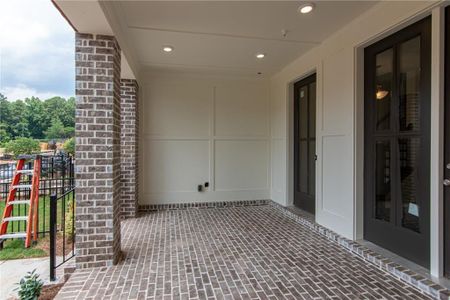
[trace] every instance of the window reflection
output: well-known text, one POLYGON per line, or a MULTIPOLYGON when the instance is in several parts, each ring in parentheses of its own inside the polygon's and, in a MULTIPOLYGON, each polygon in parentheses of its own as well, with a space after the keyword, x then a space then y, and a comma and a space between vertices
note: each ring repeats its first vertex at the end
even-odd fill
POLYGON ((390 129, 391 105, 391 94, 393 78, 393 49, 391 48, 376 55, 376 124, 376 130, 386 130, 390 129))
POLYGON ((420 36, 418 36, 399 45, 399 85, 399 123, 401 131, 410 131, 419 129, 420 99, 420 36))

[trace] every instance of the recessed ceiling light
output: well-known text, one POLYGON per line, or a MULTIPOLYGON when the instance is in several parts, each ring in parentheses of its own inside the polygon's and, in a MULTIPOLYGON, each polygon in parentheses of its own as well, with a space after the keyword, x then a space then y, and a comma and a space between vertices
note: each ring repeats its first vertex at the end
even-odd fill
POLYGON ((256 54, 256 57, 259 59, 263 59, 265 56, 265 54, 263 53, 260 53, 256 54))
POLYGON ((163 46, 163 51, 166 52, 172 52, 174 50, 172 46, 163 46))
POLYGON ((315 7, 313 3, 306 3, 308 4, 304 4, 299 7, 298 11, 303 14, 306 14, 311 12, 314 8, 315 7))

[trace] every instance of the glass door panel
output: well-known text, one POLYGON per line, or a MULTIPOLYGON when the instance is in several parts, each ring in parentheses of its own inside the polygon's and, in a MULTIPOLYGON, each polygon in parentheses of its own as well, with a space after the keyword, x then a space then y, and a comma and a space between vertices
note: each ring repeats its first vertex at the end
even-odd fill
POLYGON ((430 173, 430 99, 431 25, 430 18, 426 18, 370 46, 365 49, 365 158, 364 162, 365 176, 364 199, 364 238, 407 258, 425 267, 429 266, 429 224, 430 186, 429 181, 430 173))
POLYGON ((392 95, 393 75, 393 49, 391 48, 376 55, 376 81, 375 83, 376 95, 375 99, 376 103, 376 130, 386 130, 390 129, 391 117, 391 99, 392 95))
POLYGON ((401 222, 402 226, 411 230, 418 232, 420 232, 420 226, 419 222, 420 214, 419 193, 418 195, 419 186, 418 177, 420 146, 420 138, 403 138, 398 139, 398 143, 400 166, 400 188, 402 203, 401 212, 401 222))
POLYGON ((391 148, 389 140, 385 141, 376 141, 376 155, 375 159, 376 163, 375 176, 376 195, 375 200, 375 218, 381 220, 390 221, 391 207, 391 148))
POLYGON ((421 40, 420 35, 414 38, 400 44, 398 49, 399 53, 399 82, 400 87, 399 108, 399 125, 401 131, 415 131, 419 130, 420 112, 420 94, 421 72, 421 40))

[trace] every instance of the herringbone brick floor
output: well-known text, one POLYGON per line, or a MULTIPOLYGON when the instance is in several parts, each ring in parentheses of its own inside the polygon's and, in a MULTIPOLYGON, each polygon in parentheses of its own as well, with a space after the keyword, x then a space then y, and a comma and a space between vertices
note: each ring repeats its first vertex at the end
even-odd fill
POLYGON ((87 270, 78 270, 74 273, 58 295, 58 299, 430 299, 418 291, 348 252, 335 243, 297 223, 270 206, 255 206, 212 209, 192 209, 154 212, 137 218, 124 221, 122 225, 123 235, 122 246, 126 259, 117 266, 87 270))

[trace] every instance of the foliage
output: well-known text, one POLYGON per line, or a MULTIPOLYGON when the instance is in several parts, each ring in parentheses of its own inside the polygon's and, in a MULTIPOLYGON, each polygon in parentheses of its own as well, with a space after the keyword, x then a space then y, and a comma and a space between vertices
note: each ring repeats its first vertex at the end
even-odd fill
POLYGON ((30 258, 41 257, 48 256, 47 252, 42 249, 37 248, 33 246, 28 248, 24 248, 24 241, 19 239, 8 240, 4 241, 3 249, 0 252, 0 261, 7 260, 30 258))
POLYGON ((20 280, 18 289, 18 294, 20 299, 23 300, 37 300, 41 292, 43 285, 43 281, 39 278, 39 274, 35 273, 36 270, 31 271, 33 272, 28 272, 26 276, 20 280))
POLYGON ((35 139, 42 139, 46 137, 46 133, 57 118, 62 124, 65 130, 58 131, 62 134, 51 138, 59 139, 74 136, 75 114, 75 98, 66 99, 59 97, 54 97, 46 100, 42 100, 36 97, 27 98, 23 100, 8 101, 7 98, 0 94, 0 144, 7 142, 18 137, 31 137, 35 139))
POLYGON ((64 226, 65 235, 67 238, 72 239, 74 234, 75 234, 74 221, 74 216, 75 202, 71 201, 68 205, 68 208, 65 214, 65 228, 64 226))
POLYGON ((72 127, 65 127, 64 125, 59 118, 54 118, 51 123, 50 127, 44 132, 47 139, 54 140, 63 138, 67 138, 73 136, 74 132, 74 128, 72 127))
MULTIPOLYGON (((0 260, 8 260, 28 258, 48 256, 48 246, 43 248, 43 245, 47 245, 49 241, 45 239, 40 239, 39 243, 29 248, 24 248, 24 241, 17 239, 4 241, 4 248, 0 252, 0 260)), ((42 231, 49 231, 50 227, 49 214, 50 206, 49 195, 45 196, 41 196, 39 201, 38 216, 38 228, 42 231)), ((7 233, 26 231, 25 222, 18 222, 18 226, 14 228, 12 226, 8 226, 7 233)), ((65 208, 67 211, 71 201, 74 201, 72 194, 66 198, 65 208)), ((0 201, 0 216, 2 215, 5 207, 5 201, 0 201)), ((57 206, 58 212, 60 212, 63 208, 62 201, 58 201, 57 206)), ((57 216, 57 223, 61 225, 62 219, 62 214, 58 213, 57 216)), ((18 216, 22 214, 17 210, 13 210, 12 216, 18 216)), ((1 200, 5 199, 2 195, 1 200)))
POLYGON ((39 152, 40 149, 39 142, 31 138, 21 137, 9 142, 5 145, 5 149, 7 153, 11 153, 15 156, 21 155, 24 154, 31 154, 39 152))
POLYGON ((75 153, 75 138, 71 138, 65 141, 64 145, 63 143, 63 148, 65 151, 67 153, 73 156, 75 153))
POLYGON ((10 137, 8 133, 5 128, 4 124, 0 124, 0 146, 2 146, 6 144, 6 143, 10 141, 10 137))

